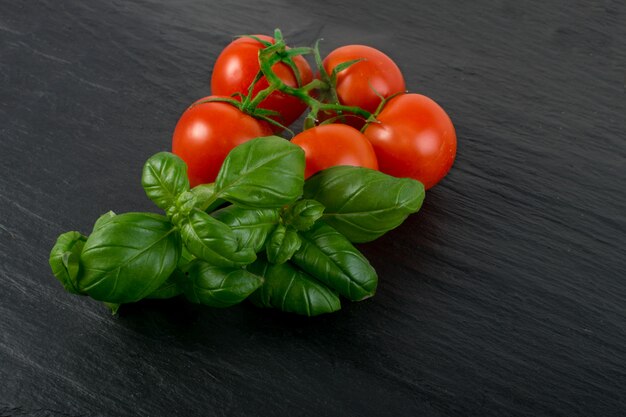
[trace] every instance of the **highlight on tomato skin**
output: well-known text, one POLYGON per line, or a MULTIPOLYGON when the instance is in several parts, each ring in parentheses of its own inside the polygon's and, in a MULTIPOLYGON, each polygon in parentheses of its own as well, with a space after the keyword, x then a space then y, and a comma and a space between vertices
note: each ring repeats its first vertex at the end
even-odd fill
POLYGON ((410 177, 423 183, 426 189, 431 188, 447 175, 454 162, 457 148, 457 140, 454 126, 449 116, 436 102, 425 96, 417 94, 402 94, 389 100, 377 117, 378 122, 369 124, 363 133, 372 144, 378 159, 380 171, 396 177, 410 177))
POLYGON ((340 124, 328 124, 314 127, 306 130, 295 136, 291 141, 304 149, 306 161, 305 178, 308 178, 317 172, 330 167, 341 165, 359 166, 378 170, 378 164, 374 149, 371 144, 363 134, 351 126, 340 124))
MULTIPOLYGON (((263 44, 250 37, 242 37, 233 41, 223 49, 214 64, 211 79, 211 90, 214 95, 231 96, 236 93, 247 95, 249 87, 253 82, 260 69, 258 58, 259 51, 265 48, 263 44)), ((276 111, 279 115, 270 117, 284 126, 289 126, 303 113, 307 106, 296 97, 275 91, 260 103, 259 108, 276 111)), ((280 62, 271 67, 276 75, 287 85, 291 87, 298 87, 297 79, 293 71, 287 64, 280 62)), ((313 79, 313 74, 309 64, 303 56, 295 56, 293 60, 300 74, 302 85, 309 83, 313 79)), ((267 79, 263 77, 255 84, 253 95, 268 87, 267 79)), ((274 43, 274 38, 264 35, 252 35, 262 40, 274 43)), ((276 126, 271 126, 275 133, 283 130, 276 126)))
POLYGON ((216 96, 210 96, 199 100, 186 110, 181 116, 174 130, 172 142, 172 152, 182 158, 188 166, 188 175, 191 186, 214 182, 221 166, 228 153, 236 146, 254 138, 272 135, 272 130, 267 123, 249 116, 230 104, 222 102, 202 102, 216 96))

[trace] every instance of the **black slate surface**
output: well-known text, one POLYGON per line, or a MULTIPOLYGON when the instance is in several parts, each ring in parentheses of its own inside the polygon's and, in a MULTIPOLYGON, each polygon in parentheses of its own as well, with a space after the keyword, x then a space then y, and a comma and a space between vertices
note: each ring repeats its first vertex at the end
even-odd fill
POLYGON ((626 93, 626 7, 622 1, 340 2, 227 2, 144 0, 135 2, 2 0, 0 4, 0 416, 198 416, 202 415, 317 416, 621 416, 626 414, 626 93), (111 317, 100 303, 66 293, 52 275, 46 261, 55 237, 66 230, 89 231, 97 216, 110 209, 118 212, 153 209, 140 188, 140 167, 151 153, 169 148, 172 129, 185 106, 209 92, 210 67, 219 52, 236 34, 269 32, 280 26, 291 45, 307 45, 322 36, 324 53, 342 44, 363 43, 378 47, 397 60, 411 90, 431 96, 447 110, 457 127, 460 149, 451 175, 429 193, 422 211, 376 242, 361 246, 382 279, 377 297, 361 303, 348 304, 337 314, 309 319, 241 306, 220 311, 178 301, 142 303, 124 308, 119 317, 111 317))

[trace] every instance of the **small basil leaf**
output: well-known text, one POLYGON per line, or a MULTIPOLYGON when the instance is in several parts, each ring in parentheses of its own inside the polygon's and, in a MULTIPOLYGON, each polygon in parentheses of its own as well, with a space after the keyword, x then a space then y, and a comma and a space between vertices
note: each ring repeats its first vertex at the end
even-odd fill
POLYGON ((166 299, 174 297, 180 295, 183 291, 180 284, 184 276, 183 272, 179 269, 177 267, 174 271, 161 286, 147 296, 146 298, 151 299, 166 299))
POLYGON ((301 195, 304 181, 304 151, 298 146, 282 138, 275 136, 269 136, 250 140, 234 148, 227 156, 220 170, 215 183, 218 197, 238 205, 257 208, 278 208, 295 200, 301 195))
POLYGON ((237 238, 241 247, 251 248, 256 253, 262 249, 269 235, 274 229, 279 221, 279 209, 247 209, 232 205, 214 212, 210 215, 229 226, 237 238))
POLYGON ((304 188, 304 197, 319 201, 326 208, 322 219, 353 242, 367 242, 377 238, 400 225, 408 215, 418 211, 422 204, 425 194, 423 185, 418 181, 407 178, 396 178, 377 171, 361 167, 343 166, 336 166, 319 172, 307 181, 304 188))
POLYGON ((266 259, 260 258, 246 268, 251 272, 264 277, 265 281, 261 287, 249 297, 256 306, 276 308, 286 312, 290 312, 310 316, 333 312, 342 308, 337 294, 309 275, 288 262, 277 265, 271 264, 266 259))
POLYGON ((206 262, 199 260, 195 260, 184 268, 185 278, 182 285, 185 296, 192 302, 214 307, 228 307, 240 303, 258 288, 263 282, 263 278, 259 276, 240 268, 229 268, 212 266, 206 262))
POLYGON ((197 203, 197 196, 193 193, 189 191, 184 191, 177 196, 175 203, 176 209, 177 207, 177 212, 183 215, 187 215, 191 210, 195 208, 197 203))
POLYGON ((320 203, 314 200, 308 199, 303 199, 294 203, 287 208, 282 215, 284 224, 291 226, 297 230, 302 231, 310 229, 313 225, 323 214, 325 207, 320 203))
POLYGON ((142 185, 148 197, 161 209, 166 210, 175 204, 177 196, 184 191, 188 191, 190 187, 187 175, 187 167, 183 160, 177 156, 169 152, 159 152, 148 159, 144 166, 142 176, 142 185))
POLYGON ((94 224, 92 232, 94 232, 104 225, 105 224, 115 216, 115 214, 113 211, 109 211, 98 218, 94 224))
POLYGON ((215 186, 214 182, 209 184, 201 184, 196 186, 191 189, 191 191, 196 197, 196 203, 195 207, 202 211, 205 211, 209 213, 215 210, 226 203, 226 201, 222 199, 216 198, 215 193, 215 186))
POLYGON ((78 281, 80 270, 80 256, 87 238, 78 232, 72 231, 60 235, 57 240, 50 253, 49 262, 53 273, 67 291, 74 294, 85 294, 79 290, 78 281))
POLYGON ((311 230, 301 233, 302 245, 292 258, 292 262, 343 296, 353 301, 358 301, 373 296, 376 290, 378 279, 376 272, 369 262, 345 237, 330 226, 319 221, 311 230))
POLYGON ((180 253, 180 239, 175 229, 166 217, 148 213, 126 213, 113 217, 90 235, 85 244, 80 257, 83 271, 78 282, 80 290, 98 300, 110 303, 127 303, 137 301, 147 296, 161 286, 171 274, 176 266, 180 253))
POLYGON ((256 256, 254 251, 250 248, 241 248, 235 234, 230 227, 200 210, 194 208, 180 226, 180 232, 184 243, 191 254, 215 266, 230 267, 247 265, 255 260, 256 256))
POLYGON ((266 247, 267 257, 270 263, 281 264, 289 260, 300 247, 302 243, 298 234, 294 229, 287 228, 283 225, 278 225, 270 237, 266 247))
POLYGON ((207 207, 214 198, 215 190, 215 186, 214 182, 209 184, 201 184, 194 187, 190 190, 196 197, 196 207, 202 211, 206 211, 206 205, 207 207))

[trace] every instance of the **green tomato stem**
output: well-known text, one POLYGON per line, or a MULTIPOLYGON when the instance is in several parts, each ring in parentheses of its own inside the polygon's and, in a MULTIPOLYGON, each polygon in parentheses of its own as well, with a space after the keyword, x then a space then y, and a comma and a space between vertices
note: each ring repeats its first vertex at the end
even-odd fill
MULTIPOLYGON (((247 96, 243 98, 241 103, 235 104, 244 112, 253 116, 283 127, 280 123, 273 121, 258 106, 273 93, 277 91, 297 98, 306 104, 311 109, 305 119, 305 130, 318 124, 317 116, 319 112, 326 112, 335 113, 340 116, 346 113, 354 114, 370 122, 375 120, 375 115, 357 106, 347 106, 340 104, 335 86, 336 82, 334 76, 327 73, 323 67, 318 45, 319 41, 311 48, 307 47, 287 49, 280 30, 276 29, 274 35, 275 43, 264 48, 259 51, 259 62, 260 70, 248 90, 247 96), (315 79, 303 86, 301 82, 299 71, 292 58, 306 54, 313 54, 320 73, 320 79, 315 79), (284 83, 272 68, 280 62, 287 64, 292 70, 296 78, 298 87, 292 87, 284 83), (254 95, 254 88, 264 75, 269 85, 254 95), (309 94, 315 90, 323 92, 325 96, 324 101, 318 99, 309 94)), ((232 104, 237 100, 231 99, 214 101, 227 101, 232 104)))

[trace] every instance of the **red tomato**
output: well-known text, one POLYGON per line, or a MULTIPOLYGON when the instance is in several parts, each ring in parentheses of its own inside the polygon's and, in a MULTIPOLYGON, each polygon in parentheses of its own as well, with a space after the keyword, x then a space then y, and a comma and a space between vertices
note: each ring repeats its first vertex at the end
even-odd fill
MULTIPOLYGON (((249 87, 260 69, 258 58, 259 51, 264 48, 263 44, 253 39, 244 37, 237 39, 231 43, 221 52, 214 65, 211 81, 211 87, 213 95, 230 96, 235 93, 241 93, 247 96, 249 87)), ((259 107, 279 112, 281 116, 272 116, 273 119, 286 126, 294 122, 303 112, 307 106, 297 98, 277 91, 262 101, 259 107)), ((297 87, 297 79, 289 66, 283 63, 277 63, 271 68, 281 80, 290 87, 297 87)), ((302 85, 309 83, 312 79, 312 71, 306 60, 301 55, 293 58, 300 74, 302 85)), ((260 91, 268 87, 268 83, 265 76, 256 83, 253 93, 255 95, 260 91)), ((274 38, 263 35, 254 35, 260 39, 274 43, 274 38)), ((276 132, 281 129, 273 127, 276 132)))
MULTIPOLYGON (((336 89, 340 104, 360 107, 372 113, 376 110, 381 101, 380 96, 386 97, 405 91, 405 82, 401 71, 391 58, 382 52, 372 47, 361 45, 348 45, 333 50, 323 61, 324 69, 330 74, 337 65, 351 60, 363 59, 337 74, 337 80, 336 89)), ((346 123, 360 129, 364 123, 363 119, 352 116, 346 116, 346 123)), ((322 119, 329 115, 321 115, 322 119)))
POLYGON ((426 189, 430 188, 442 179, 449 171, 455 159, 457 144, 455 129, 448 115, 437 103, 425 96, 417 94, 403 94, 389 100, 377 118, 380 123, 371 123, 366 129, 364 133, 372 144, 376 153, 381 171, 393 176, 414 178, 422 182, 426 189))
POLYGON ((350 126, 338 124, 328 124, 311 128, 295 136, 291 141, 304 149, 306 161, 305 179, 319 171, 333 166, 342 165, 360 166, 378 170, 377 160, 372 146, 365 136, 357 130, 350 126))
POLYGON ((271 135, 271 130, 267 124, 243 113, 235 107, 227 103, 221 102, 208 102, 200 104, 194 104, 183 113, 177 124, 173 135, 172 152, 180 157, 187 163, 189 180, 192 187, 199 184, 214 182, 220 168, 225 158, 232 148, 253 138, 271 135))

